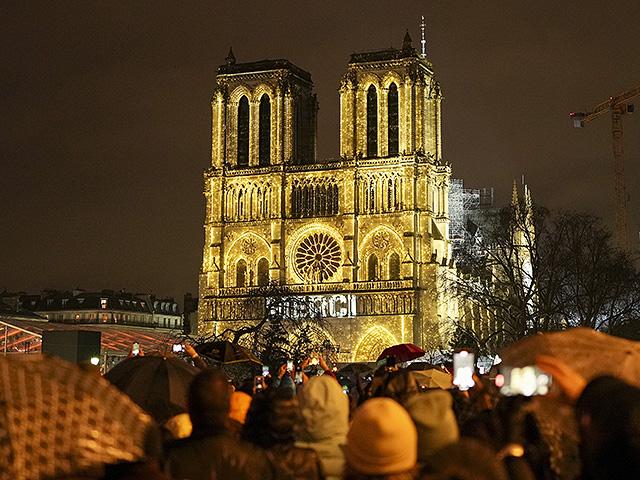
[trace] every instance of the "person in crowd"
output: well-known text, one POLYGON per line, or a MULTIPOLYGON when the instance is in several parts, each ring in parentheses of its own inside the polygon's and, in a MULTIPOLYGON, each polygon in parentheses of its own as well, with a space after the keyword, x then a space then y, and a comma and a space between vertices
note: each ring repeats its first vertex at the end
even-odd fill
POLYGON ((550 480, 554 477, 550 464, 550 454, 549 449, 541 434, 536 420, 532 413, 528 411, 526 407, 530 399, 525 397, 502 397, 494 409, 481 411, 462 425, 461 432, 462 436, 476 439, 494 451, 499 456, 505 458, 504 462, 509 474, 509 478, 526 480, 535 478, 541 480, 550 480))
POLYGON ((575 405, 575 413, 580 435, 580 452, 582 464, 582 480, 611 480, 640 478, 640 389, 611 376, 598 377, 589 382, 571 367, 558 359, 547 356, 540 356, 537 360, 537 365, 553 376, 554 383, 560 386, 566 400, 575 405))
POLYGON ((207 364, 200 356, 192 345, 185 343, 184 346, 184 351, 191 359, 195 367, 203 370, 207 368, 207 364))
POLYGON ((242 391, 234 391, 231 396, 230 402, 229 421, 229 429, 239 438, 251 403, 252 397, 248 394, 242 391))
POLYGON ((416 426, 418 434, 418 460, 420 464, 424 464, 428 456, 432 455, 440 449, 455 443, 459 440, 459 430, 453 410, 453 401, 450 393, 444 390, 433 389, 429 391, 411 396, 404 405, 416 426))
POLYGON ((491 449, 485 446, 477 440, 464 438, 457 442, 451 443, 430 456, 422 472, 420 480, 508 480, 507 470, 491 449))
POLYGON ((192 434, 187 438, 176 441, 168 445, 166 456, 166 470, 174 479, 209 479, 214 478, 223 479, 246 480, 271 479, 273 475, 270 464, 263 452, 233 437, 228 427, 228 419, 232 389, 227 378, 222 371, 215 369, 205 369, 195 376, 188 391, 188 408, 193 428, 192 434))
POLYGON ((398 371, 389 372, 383 387, 382 395, 391 398, 404 405, 407 400, 419 392, 419 384, 413 372, 409 370, 396 370, 398 371))
POLYGON ((302 420, 297 435, 296 446, 312 448, 319 456, 324 477, 328 480, 337 480, 341 478, 344 468, 344 455, 342 449, 346 441, 346 436, 349 426, 349 401, 341 386, 335 379, 328 375, 323 375, 310 378, 298 395, 302 420))
POLYGON ((281 388, 273 391, 259 392, 254 396, 247 414, 242 434, 244 440, 264 449, 274 471, 274 478, 278 480, 317 480, 323 478, 321 471, 320 461, 317 454, 313 449, 296 446, 294 428, 300 421, 298 404, 296 399, 289 390, 281 388))
POLYGON ((347 437, 345 448, 345 467, 344 480, 414 480, 417 475, 417 433, 416 428, 408 413, 399 403, 389 398, 380 397, 368 400, 361 405, 354 415, 347 437))
POLYGON ((172 440, 189 437, 192 432, 192 425, 188 412, 178 412, 163 422, 160 426, 163 438, 163 442, 167 442, 172 440))

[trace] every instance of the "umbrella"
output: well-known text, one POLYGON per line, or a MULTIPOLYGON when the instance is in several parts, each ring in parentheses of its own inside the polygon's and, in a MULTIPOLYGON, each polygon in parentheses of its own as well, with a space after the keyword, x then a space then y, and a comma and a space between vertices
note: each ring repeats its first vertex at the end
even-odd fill
POLYGON ((351 363, 338 370, 337 374, 348 375, 357 375, 364 376, 369 374, 373 371, 371 367, 365 363, 351 363))
POLYGON ((423 356, 426 352, 419 347, 411 343, 405 343, 392 346, 385 349, 383 351, 377 359, 379 361, 388 357, 395 357, 397 362, 406 362, 423 356))
MULTIPOLYGON (((503 361, 501 365, 512 367, 521 367, 535 364, 537 355, 550 355, 558 358, 568 364, 588 380, 604 374, 614 375, 634 385, 640 385, 640 343, 612 336, 586 328, 575 328, 560 332, 539 334, 525 338, 503 349, 499 354, 503 361)), ((550 447, 552 462, 563 478, 576 478, 580 466, 576 460, 578 453, 578 435, 572 408, 553 398, 536 398, 530 407, 538 422, 543 436, 550 447)))
POLYGON ((575 328, 566 331, 540 334, 528 337, 505 348, 500 354, 503 361, 503 365, 517 367, 535 364, 535 360, 538 355, 551 355, 565 361, 588 380, 600 375, 607 374, 614 375, 634 385, 640 385, 640 343, 612 336, 586 328, 575 328))
POLYGON ((105 376, 108 380, 161 423, 177 414, 187 411, 187 392, 190 383, 199 370, 180 359, 175 357, 147 356, 136 356, 124 360, 110 370, 105 376))
POLYGON ((74 476, 102 478, 105 464, 121 461, 136 461, 153 452, 148 451, 150 446, 159 448, 159 433, 151 418, 133 402, 94 371, 84 370, 59 358, 43 355, 19 357, 0 357, 0 480, 22 480, 44 478, 66 478, 74 476), (149 443, 154 438, 157 445, 149 443))
POLYGON ((451 375, 444 371, 439 369, 431 368, 433 369, 421 370, 415 370, 412 372, 420 385, 429 388, 453 389, 453 388, 451 375))
POLYGON ((196 351, 201 355, 205 356, 210 359, 219 363, 228 364, 240 362, 251 362, 260 365, 262 362, 246 348, 239 345, 235 345, 228 341, 215 341, 201 344, 196 347, 196 351))
POLYGON ((416 361, 408 364, 405 368, 411 370, 427 370, 432 369, 437 367, 432 363, 430 362, 421 361, 416 361))

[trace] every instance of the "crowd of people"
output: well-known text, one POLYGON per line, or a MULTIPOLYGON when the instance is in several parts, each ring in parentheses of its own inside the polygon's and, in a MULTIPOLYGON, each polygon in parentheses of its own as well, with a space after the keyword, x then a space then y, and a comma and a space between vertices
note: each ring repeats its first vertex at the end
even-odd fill
POLYGON ((311 371, 307 360, 297 368, 288 369, 284 360, 269 377, 259 376, 234 385, 221 369, 203 368, 190 384, 188 395, 188 411, 164 423, 165 441, 161 458, 110 468, 111 478, 205 479, 408 480, 484 480, 577 478, 587 480, 640 478, 640 389, 612 377, 599 377, 588 382, 566 364, 552 357, 539 357, 538 366, 553 376, 554 384, 548 400, 571 407, 577 428, 579 453, 575 459, 576 473, 560 472, 556 459, 568 454, 542 434, 540 422, 533 413, 530 398, 501 396, 488 378, 476 378, 476 386, 468 391, 422 388, 411 370, 394 367, 381 367, 370 377, 355 374, 348 379, 338 378, 321 357, 318 371, 311 371))

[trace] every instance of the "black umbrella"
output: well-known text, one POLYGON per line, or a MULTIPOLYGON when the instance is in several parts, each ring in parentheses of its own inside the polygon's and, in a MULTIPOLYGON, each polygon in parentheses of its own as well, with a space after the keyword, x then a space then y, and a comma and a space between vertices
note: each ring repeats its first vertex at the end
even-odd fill
POLYGON ((187 392, 190 383, 199 370, 182 360, 175 357, 147 356, 130 357, 121 362, 109 371, 105 376, 108 380, 161 423, 175 415, 187 411, 187 392))
POLYGON ((239 345, 235 345, 228 341, 216 341, 212 342, 206 342, 195 347, 197 353, 212 360, 226 365, 228 364, 249 362, 260 365, 261 361, 246 348, 239 345))
POLYGON ((339 374, 348 375, 359 375, 364 376, 369 374, 373 371, 371 367, 365 363, 351 363, 341 368, 338 372, 339 374))

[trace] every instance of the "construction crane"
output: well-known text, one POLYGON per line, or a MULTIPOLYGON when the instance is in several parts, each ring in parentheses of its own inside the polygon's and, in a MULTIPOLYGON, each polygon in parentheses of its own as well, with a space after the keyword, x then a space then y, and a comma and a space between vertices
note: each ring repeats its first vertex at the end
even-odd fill
POLYGON ((622 120, 622 115, 634 112, 634 104, 628 102, 632 99, 640 95, 640 86, 634 88, 609 99, 595 106, 591 112, 574 112, 570 114, 575 128, 581 128, 596 118, 610 111, 612 120, 612 141, 614 161, 615 187, 615 235, 618 246, 624 251, 629 252, 628 233, 628 222, 626 186, 624 168, 624 150, 622 120))

